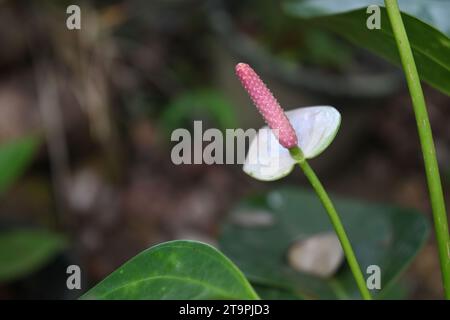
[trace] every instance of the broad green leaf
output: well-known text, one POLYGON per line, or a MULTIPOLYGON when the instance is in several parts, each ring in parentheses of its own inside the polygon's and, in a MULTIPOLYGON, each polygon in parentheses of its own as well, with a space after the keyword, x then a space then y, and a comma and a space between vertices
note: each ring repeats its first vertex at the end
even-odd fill
POLYGON ((85 294, 82 299, 258 299, 257 295, 241 272, 227 257, 211 246, 200 242, 178 240, 160 244, 145 250, 130 260, 85 294))
MULTIPOLYGON (((315 194, 296 188, 284 188, 264 195, 251 198, 243 202, 232 214, 229 222, 224 226, 220 241, 220 246, 224 253, 237 264, 252 283, 262 286, 277 288, 309 299, 337 299, 359 298, 359 293, 352 275, 345 263, 333 277, 327 279, 319 278, 308 274, 297 272, 288 265, 286 258, 289 246, 296 240, 309 237, 316 234, 333 230, 327 214, 315 194), (261 214, 262 211, 273 216, 272 225, 256 226, 242 225, 236 215, 261 214)), ((345 227, 363 272, 371 265, 378 265, 381 269, 381 292, 374 291, 373 295, 383 298, 384 292, 388 293, 395 280, 415 256, 428 236, 429 226, 424 216, 414 210, 342 199, 332 197, 345 227)))
MULTIPOLYGON (((298 138, 298 144, 306 159, 310 159, 315 157, 322 153, 331 143, 335 137, 339 128, 341 121, 340 113, 334 108, 329 106, 311 106, 287 111, 286 114, 298 138)), ((256 136, 251 142, 249 149, 243 168, 244 172, 258 180, 267 181, 272 181, 282 178, 291 172, 296 163, 286 148, 280 145, 272 130, 265 126, 259 130, 256 136)))
POLYGON ((37 148, 38 142, 34 137, 25 137, 20 139, 8 142, 0 145, 0 195, 7 190, 8 187, 22 174, 26 167, 31 161, 34 154, 37 148))
POLYGON ((260 285, 256 283, 257 284, 253 284, 253 286, 260 297, 264 300, 304 300, 304 298, 301 294, 295 293, 292 291, 287 289, 274 287, 275 286, 270 286, 260 285))
POLYGON ((0 282, 12 281, 36 271, 43 267, 50 260, 66 246, 66 240, 62 236, 47 231, 22 229, 23 230, 15 230, 0 232, 0 282))
MULTIPOLYGON (((387 14, 382 1, 378 0, 307 0, 303 1, 297 0, 285 0, 284 5, 285 11, 289 14, 305 19, 309 19, 314 23, 330 31, 338 33, 349 40, 374 52, 400 66, 399 56, 387 14), (381 29, 369 30, 366 26, 366 22, 369 16, 366 12, 368 5, 381 5, 381 29)), ((405 27, 407 31, 420 76, 424 81, 450 96, 450 22, 448 18, 450 11, 450 2, 437 0, 405 0, 399 2, 405 27)))

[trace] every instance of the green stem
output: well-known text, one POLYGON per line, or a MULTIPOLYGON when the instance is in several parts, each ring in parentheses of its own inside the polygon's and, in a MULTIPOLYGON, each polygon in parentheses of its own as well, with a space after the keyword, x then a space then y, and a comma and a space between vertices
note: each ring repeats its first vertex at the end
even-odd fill
POLYGON ((290 150, 291 155, 296 161, 301 168, 317 194, 326 210, 332 223, 336 233, 339 239, 349 265, 362 296, 366 300, 371 300, 371 296, 369 291, 367 288, 365 280, 345 230, 337 212, 335 209, 333 204, 320 181, 304 157, 301 150, 297 147, 295 147, 290 150))
POLYGON ((431 128, 427 112, 426 105, 417 70, 412 52, 399 9, 398 5, 396 0, 385 0, 385 4, 404 70, 411 97, 417 124, 420 141, 424 160, 429 191, 439 252, 443 284, 446 298, 450 300, 450 240, 444 198, 431 128))

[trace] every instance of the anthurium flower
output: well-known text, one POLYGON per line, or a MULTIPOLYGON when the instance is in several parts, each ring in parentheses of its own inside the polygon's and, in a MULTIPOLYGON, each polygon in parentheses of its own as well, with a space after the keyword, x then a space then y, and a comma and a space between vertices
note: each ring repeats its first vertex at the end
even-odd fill
POLYGON ((335 137, 341 121, 340 113, 334 108, 330 106, 317 106, 294 109, 285 113, 268 88, 248 64, 239 63, 236 67, 236 73, 256 106, 264 118, 268 126, 262 128, 251 142, 243 168, 246 173, 259 180, 270 181, 279 179, 289 174, 296 163, 288 149, 299 147, 305 159, 314 158, 326 149, 335 137))

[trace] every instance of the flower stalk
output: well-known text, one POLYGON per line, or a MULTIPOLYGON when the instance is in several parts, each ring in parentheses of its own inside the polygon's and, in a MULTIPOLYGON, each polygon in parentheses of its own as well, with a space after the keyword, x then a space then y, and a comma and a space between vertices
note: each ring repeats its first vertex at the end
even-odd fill
POLYGON ((315 173, 303 156, 301 150, 297 147, 295 147, 290 149, 291 156, 295 159, 309 181, 319 198, 327 212, 336 233, 339 239, 349 265, 361 294, 365 300, 371 300, 371 296, 366 284, 363 274, 357 260, 350 242, 340 218, 334 206, 325 189, 315 173))
POLYGON ((311 184, 326 210, 338 237, 349 265, 362 296, 365 300, 370 300, 371 296, 366 284, 365 280, 341 220, 332 202, 320 181, 312 169, 307 162, 305 157, 298 145, 298 139, 295 131, 278 102, 268 88, 251 67, 246 64, 240 63, 236 67, 236 73, 257 108, 278 139, 280 145, 289 150, 290 155, 300 167, 311 184))
POLYGON ((445 204, 439 170, 433 138, 425 101, 419 77, 406 31, 402 19, 398 4, 396 0, 385 0, 385 4, 402 63, 411 97, 421 145, 430 198, 439 253, 441 270, 445 295, 446 299, 450 299, 450 239, 445 204))

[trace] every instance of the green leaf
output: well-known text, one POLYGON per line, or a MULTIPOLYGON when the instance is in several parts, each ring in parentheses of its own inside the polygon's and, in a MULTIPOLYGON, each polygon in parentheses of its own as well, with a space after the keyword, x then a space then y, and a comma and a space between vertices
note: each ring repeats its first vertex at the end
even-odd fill
MULTIPOLYGON (((284 188, 261 196, 253 197, 241 203, 233 213, 229 222, 224 226, 220 241, 220 246, 225 254, 237 264, 252 283, 284 290, 306 298, 335 299, 360 298, 359 293, 350 270, 346 264, 338 270, 336 274, 328 279, 319 278, 308 274, 297 272, 288 265, 286 257, 288 249, 294 240, 333 230, 331 222, 316 195, 298 188, 284 188), (261 212, 271 215, 272 224, 250 226, 239 223, 237 217, 244 214, 249 221, 258 219, 248 219, 251 214, 261 215, 261 212)), ((371 265, 378 265, 381 269, 382 288, 381 292, 374 291, 373 294, 382 298, 383 292, 390 289, 396 279, 417 253, 428 236, 429 228, 427 221, 423 215, 414 210, 342 199, 332 197, 345 227, 363 272, 371 265)))
POLYGON ((256 283, 257 284, 253 284, 253 286, 257 292, 260 297, 264 300, 304 300, 304 297, 290 290, 279 288, 271 286, 260 285, 256 283))
MULTIPOLYGON (((381 0, 308 0, 304 1, 296 0, 286 0, 284 4, 285 12, 304 19, 309 19, 319 26, 341 35, 356 44, 366 48, 394 63, 400 65, 398 52, 386 11, 381 0), (368 5, 381 5, 381 29, 369 30, 366 26, 366 21, 369 16, 366 12, 368 5)), ((450 2, 435 0, 406 0, 399 2, 405 27, 407 31, 420 76, 425 81, 445 94, 450 95, 450 47, 450 23, 447 17, 450 12, 450 2)))
POLYGON ((33 137, 26 137, 5 143, 0 146, 0 194, 4 193, 15 181, 20 176, 31 161, 34 155, 38 145, 37 139, 33 137))
POLYGON ((2 232, 0 234, 0 282, 12 281, 39 270, 53 258, 58 253, 66 247, 66 240, 61 236, 50 232, 38 230, 27 230, 17 230, 2 232))
POLYGON ((82 299, 258 299, 257 295, 239 269, 224 255, 210 245, 194 241, 177 240, 160 244, 145 250, 130 260, 84 295, 82 299))

